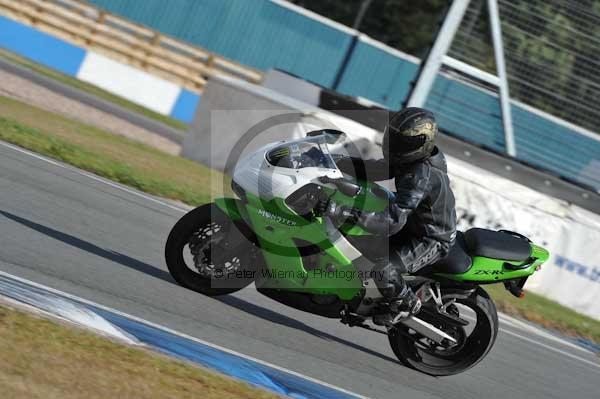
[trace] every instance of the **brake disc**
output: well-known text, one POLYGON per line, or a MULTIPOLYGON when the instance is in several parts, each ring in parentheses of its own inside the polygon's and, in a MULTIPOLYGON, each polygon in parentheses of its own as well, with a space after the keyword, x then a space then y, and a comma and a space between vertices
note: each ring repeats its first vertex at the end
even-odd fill
POLYGON ((217 234, 222 230, 222 226, 216 223, 212 222, 192 235, 188 243, 190 251, 194 260, 194 265, 198 273, 204 277, 215 278, 221 278, 227 274, 234 273, 241 268, 241 259, 237 256, 227 257, 214 263, 212 254, 215 250, 219 255, 225 254, 227 249, 220 245, 224 238, 217 234))

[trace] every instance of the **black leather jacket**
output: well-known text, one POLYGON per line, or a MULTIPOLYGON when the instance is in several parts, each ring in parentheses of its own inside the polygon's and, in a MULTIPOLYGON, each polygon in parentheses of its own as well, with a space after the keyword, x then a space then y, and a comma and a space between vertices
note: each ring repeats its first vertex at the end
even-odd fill
POLYGON ((343 158, 337 162, 338 167, 345 173, 371 181, 381 181, 395 178, 396 198, 383 212, 360 212, 358 223, 373 234, 392 236, 402 230, 402 235, 406 234, 416 238, 429 238, 440 243, 445 253, 453 243, 456 236, 456 222, 455 199, 449 183, 445 158, 442 152, 435 147, 432 156, 423 161, 407 165, 390 165, 384 159, 376 160, 363 160, 356 158, 343 158))

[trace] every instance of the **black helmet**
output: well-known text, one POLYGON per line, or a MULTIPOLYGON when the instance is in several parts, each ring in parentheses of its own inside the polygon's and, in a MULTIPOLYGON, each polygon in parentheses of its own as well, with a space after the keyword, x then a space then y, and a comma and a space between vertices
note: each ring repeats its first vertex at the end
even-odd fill
POLYGON ((397 112, 391 115, 388 125, 386 127, 383 140, 383 154, 385 159, 392 164, 404 164, 413 162, 424 159, 430 156, 434 149, 435 145, 434 141, 437 134, 438 128, 434 115, 431 112, 421 108, 411 107, 397 112))

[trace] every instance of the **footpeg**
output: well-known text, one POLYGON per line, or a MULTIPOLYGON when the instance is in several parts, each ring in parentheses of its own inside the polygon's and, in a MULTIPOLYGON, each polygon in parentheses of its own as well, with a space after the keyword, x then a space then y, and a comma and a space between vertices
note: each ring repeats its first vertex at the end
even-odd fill
POLYGON ((376 325, 388 327, 391 327, 393 324, 393 319, 390 313, 386 314, 381 314, 373 315, 372 318, 372 322, 376 325))
POLYGON ((402 320, 408 318, 410 315, 411 317, 411 312, 405 311, 401 311, 392 319, 391 323, 394 325, 398 323, 402 320))
POLYGON ((350 327, 363 325, 365 320, 364 318, 349 312, 347 308, 346 308, 340 312, 341 319, 340 320, 341 323, 349 326, 350 327))
POLYGON ((418 297, 411 293, 405 297, 390 304, 390 310, 397 315, 394 317, 395 323, 399 320, 418 313, 421 309, 422 303, 418 297))

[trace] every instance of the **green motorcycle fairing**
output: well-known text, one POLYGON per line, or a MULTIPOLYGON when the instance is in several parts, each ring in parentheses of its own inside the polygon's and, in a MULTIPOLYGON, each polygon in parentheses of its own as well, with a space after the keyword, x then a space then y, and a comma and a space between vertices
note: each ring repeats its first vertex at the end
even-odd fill
POLYGON ((526 261, 520 262, 482 257, 483 256, 472 256, 472 265, 466 272, 459 274, 436 273, 436 275, 449 279, 462 282, 481 283, 491 283, 500 282, 527 277, 533 274, 549 257, 548 251, 541 247, 531 244, 531 252, 530 257, 526 261))
MULTIPOLYGON (((335 295, 343 301, 349 301, 361 294, 363 286, 355 265, 331 241, 327 232, 326 222, 320 217, 306 218, 297 214, 287 205, 283 199, 277 198, 267 201, 246 192, 243 200, 228 198, 216 199, 215 204, 232 220, 245 222, 256 235, 266 266, 257 277, 257 284, 268 284, 270 288, 301 292, 316 295, 335 295), (313 249, 319 256, 302 257, 302 247, 313 249), (308 258, 311 264, 303 264, 308 258)), ((526 262, 517 262, 476 256, 472 256, 472 266, 462 274, 434 273, 430 276, 465 283, 494 283, 531 276, 549 256, 548 251, 531 243, 531 256, 526 262)), ((362 188, 357 197, 351 198, 329 187, 322 186, 336 203, 370 211, 381 211, 387 207, 389 199, 382 196, 380 187, 375 183, 359 182, 362 188)), ((340 230, 345 236, 361 236, 371 234, 359 226, 343 225, 340 230)))
MULTIPOLYGON (((361 294, 362 282, 355 266, 343 253, 339 248, 332 244, 328 235, 325 221, 319 217, 309 220, 295 213, 283 200, 278 198, 267 201, 246 192, 245 201, 228 198, 216 199, 215 204, 233 220, 242 220, 250 226, 258 239, 267 268, 258 275, 271 288, 295 291, 319 295, 335 295, 344 301, 349 301, 361 294), (314 244, 320 251, 322 256, 312 257, 314 264, 305 266, 300 247, 314 244)), ((324 187, 333 200, 340 204, 376 211, 385 209, 389 201, 373 194, 371 184, 364 184, 363 189, 356 198, 350 198, 330 188, 324 187)), ((340 229, 345 235, 364 235, 371 234, 358 226, 344 225, 340 229)))

